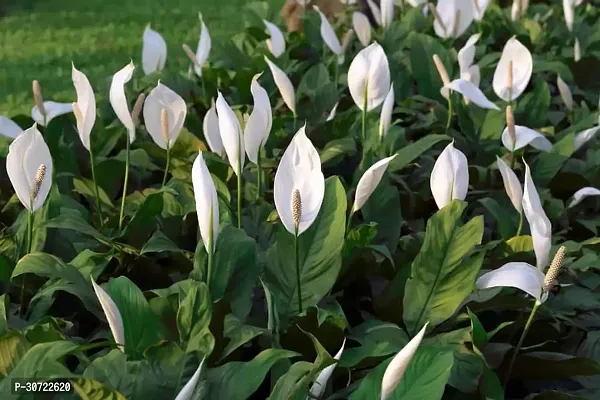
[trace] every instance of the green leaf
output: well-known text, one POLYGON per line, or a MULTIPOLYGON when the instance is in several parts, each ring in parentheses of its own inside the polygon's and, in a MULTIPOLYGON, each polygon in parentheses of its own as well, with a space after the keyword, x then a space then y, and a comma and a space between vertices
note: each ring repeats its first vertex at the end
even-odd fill
POLYGON ((180 336, 180 340, 188 352, 192 351, 197 353, 197 357, 201 359, 211 353, 214 346, 214 338, 209 328, 209 324, 212 316, 212 302, 207 287, 205 283, 193 281, 190 286, 185 297, 180 292, 180 305, 177 314, 177 325, 180 336))
MULTIPOLYGON (((74 177, 73 182, 74 190, 78 193, 85 197, 90 203, 95 205, 95 199, 96 197, 95 192, 95 188, 93 180, 88 179, 80 177, 74 177)), ((112 202, 102 187, 98 187, 99 196, 102 206, 107 206, 112 209, 114 206, 112 202)))
POLYGON ((477 316, 468 309, 468 314, 471 321, 471 325, 473 345, 482 350, 487 343, 489 339, 487 333, 479 320, 477 316))
POLYGON ((315 98, 316 94, 319 89, 327 84, 331 81, 327 67, 323 64, 317 64, 312 67, 306 72, 299 83, 296 95, 299 99, 303 95, 311 98, 315 98))
POLYGON ((536 81, 535 88, 533 92, 525 94, 519 102, 515 113, 520 124, 532 128, 540 128, 545 126, 547 119, 551 101, 550 90, 547 83, 541 79, 536 81))
POLYGON ((107 387, 101 383, 97 381, 85 378, 74 378, 70 380, 73 386, 73 389, 82 400, 126 400, 126 398, 120 393, 107 387))
MULTIPOLYGON (((299 237, 300 270, 303 305, 304 309, 317 304, 320 299, 330 290, 337 278, 341 265, 341 253, 343 249, 347 203, 344 189, 338 177, 331 177, 326 180, 324 199, 319 214, 311 227, 299 237)), ((298 308, 297 297, 297 286, 294 253, 294 237, 281 226, 277 236, 276 242, 268 251, 265 278, 278 304, 277 310, 284 315, 297 312, 298 308)))
POLYGON ((496 221, 501 237, 508 241, 516 232, 518 226, 514 222, 514 215, 518 214, 514 208, 508 209, 502 207, 495 199, 488 197, 478 200, 483 205, 496 221))
POLYGON ((79 212, 72 210, 66 210, 64 213, 61 209, 61 214, 51 220, 48 221, 43 225, 47 228, 70 229, 94 238, 102 243, 106 243, 108 239, 89 224, 82 216, 79 212))
POLYGON ((453 76, 453 63, 447 49, 441 43, 431 36, 419 33, 414 33, 410 38, 410 62, 412 73, 418 87, 418 93, 428 98, 445 102, 440 93, 440 89, 443 85, 442 81, 433 61, 433 55, 438 54, 447 69, 449 76, 453 76))
POLYGON ((267 330, 265 329, 243 324, 237 318, 231 314, 225 315, 224 326, 224 330, 223 334, 225 338, 229 339, 229 341, 221 356, 221 361, 242 345, 267 332, 267 330))
POLYGON ((157 318, 153 313, 148 303, 140 289, 131 281, 126 276, 122 276, 112 279, 103 287, 118 307, 123 322, 123 326, 125 337, 125 353, 134 359, 141 357, 142 352, 149 346, 158 342, 162 336, 161 332, 161 328, 157 318))
POLYGON ((340 367, 352 367, 357 365, 365 359, 387 356, 401 350, 408 342, 409 338, 403 330, 395 324, 374 319, 370 319, 351 329, 351 334, 347 337, 361 344, 359 347, 349 347, 345 349, 340 360, 340 367))
MULTIPOLYGON (((397 387, 389 398, 390 400, 411 399, 423 399, 432 400, 441 399, 453 365, 453 356, 451 351, 432 346, 421 346, 414 355, 397 387)), ((381 398, 381 383, 385 370, 391 361, 392 357, 375 367, 364 379, 348 399, 353 400, 369 400, 381 398)))
POLYGON ((461 303, 473 290, 485 253, 481 252, 466 260, 473 247, 481 243, 484 227, 482 216, 476 217, 463 226, 459 226, 461 216, 468 203, 455 200, 433 215, 428 221, 423 245, 411 268, 411 275, 406 284, 404 300, 404 321, 409 332, 416 334, 426 322, 430 322, 432 328, 444 321, 454 313, 461 303))
POLYGON ((354 139, 349 137, 329 141, 320 153, 320 159, 322 164, 324 165, 328 163, 335 164, 337 161, 346 156, 353 156, 356 152, 356 143, 354 139))
POLYGON ((4 294, 0 296, 0 337, 4 335, 8 330, 9 329, 7 319, 6 309, 7 303, 10 304, 8 294, 4 294))
POLYGON ((572 155, 574 151, 574 141, 575 133, 570 133, 561 138, 558 142, 554 144, 552 150, 546 153, 544 152, 539 154, 531 167, 533 181, 538 188, 548 185, 572 155))
POLYGON ((280 349, 267 349, 258 354, 255 358, 247 362, 230 362, 220 367, 208 370, 207 379, 209 383, 209 391, 206 398, 218 400, 242 400, 250 398, 252 394, 256 391, 263 381, 266 375, 273 365, 281 360, 290 358, 300 355, 291 351, 280 349))
POLYGON ((390 162, 387 171, 392 172, 400 170, 419 157, 436 144, 442 141, 448 141, 452 139, 449 136, 443 135, 430 134, 416 141, 404 147, 395 153, 396 157, 390 162))
POLYGON ((16 367, 18 363, 28 351, 31 346, 22 333, 14 331, 0 337, 0 376, 5 377, 16 367))
POLYGON ((388 182, 381 182, 364 205, 361 211, 365 221, 376 222, 376 231, 375 244, 385 245, 390 252, 394 252, 397 246, 401 231, 402 216, 399 192, 397 188, 388 182))
POLYGON ((140 254, 165 252, 184 253, 187 252, 180 248, 163 233, 158 229, 150 238, 146 243, 141 250, 140 254))

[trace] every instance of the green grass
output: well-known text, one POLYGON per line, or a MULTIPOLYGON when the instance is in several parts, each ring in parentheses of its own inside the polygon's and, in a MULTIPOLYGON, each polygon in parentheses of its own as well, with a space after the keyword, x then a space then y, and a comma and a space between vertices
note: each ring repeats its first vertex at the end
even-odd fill
MULTIPOLYGON (((181 43, 187 43, 195 50, 200 30, 197 13, 201 11, 212 37, 214 47, 215 42, 226 40, 242 26, 242 9, 248 0, 15 0, 9 0, 6 6, 9 15, 0 19, 0 115, 11 116, 22 113, 28 114, 33 106, 31 91, 31 81, 37 79, 41 83, 45 100, 74 101, 76 97, 71 80, 71 61, 80 70, 86 74, 96 89, 107 87, 112 74, 133 59, 141 75, 141 44, 143 31, 147 23, 162 34, 168 45, 167 69, 179 68, 188 62, 181 48, 181 43)), ((281 4, 281 0, 269 0, 273 7, 281 4)))

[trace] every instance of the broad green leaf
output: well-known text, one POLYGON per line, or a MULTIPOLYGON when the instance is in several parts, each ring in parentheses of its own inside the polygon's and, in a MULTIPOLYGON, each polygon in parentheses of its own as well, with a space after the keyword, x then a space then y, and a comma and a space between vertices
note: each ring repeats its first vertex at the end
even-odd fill
POLYGON ((456 310, 464 299, 473 291, 476 279, 482 263, 485 251, 467 258, 475 246, 481 243, 484 228, 482 216, 477 217, 460 227, 460 218, 468 203, 455 200, 439 211, 429 219, 422 248, 411 267, 411 276, 406 284, 404 300, 404 311, 403 318, 409 332, 415 335, 425 322, 430 322, 432 328, 449 318, 456 310))
POLYGON ((471 325, 473 345, 474 345, 479 349, 483 349, 487 343, 489 339, 487 333, 483 327, 477 316, 468 309, 468 314, 471 321, 471 325))
POLYGON ((0 337, 4 335, 8 330, 8 325, 6 309, 7 304, 10 304, 9 300, 9 296, 6 294, 4 294, 0 296, 0 337))
POLYGON ((72 378, 70 381, 76 394, 83 400, 126 400, 126 398, 119 392, 109 388, 97 381, 85 378, 72 378))
POLYGON ((440 89, 443 85, 442 81, 433 61, 433 55, 438 54, 447 70, 449 76, 453 76, 453 63, 446 47, 435 38, 421 33, 414 33, 410 38, 410 63, 413 77, 417 84, 419 94, 428 98, 440 101, 445 102, 440 93, 440 89))
POLYGON ((221 360, 225 359, 228 355, 241 346, 268 331, 262 328, 242 324, 236 317, 231 314, 225 315, 223 334, 225 338, 229 339, 229 341, 221 356, 221 360))
POLYGON ((537 188, 547 186, 572 155, 574 150, 574 133, 570 133, 561 138, 558 142, 553 144, 552 152, 538 154, 531 168, 533 180, 537 188))
POLYGON ((510 239, 516 233, 518 225, 515 224, 515 215, 518 215, 515 209, 511 207, 511 209, 503 208, 495 199, 488 197, 478 200, 487 210, 492 216, 496 222, 499 231, 502 238, 506 240, 510 239))
POLYGON ((376 223, 376 235, 374 244, 385 245, 390 252, 395 252, 400 235, 402 220, 400 198, 398 189, 394 186, 387 182, 381 182, 364 205, 361 211, 365 221, 376 223))
POLYGON ((209 325, 212 315, 212 302, 206 284, 201 282, 192 282, 192 283, 186 295, 180 294, 180 305, 177 314, 177 326, 179 331, 181 344, 186 348, 188 352, 192 351, 196 352, 199 359, 210 354, 214 345, 214 338, 209 329, 209 325))
MULTIPOLYGON (((326 180, 324 199, 318 216, 311 227, 299 237, 300 274, 301 278, 302 298, 304 310, 309 307, 317 304, 320 299, 331 289, 340 271, 346 221, 346 194, 338 177, 331 177, 326 180)), ((277 308, 279 312, 285 315, 298 312, 296 269, 294 255, 294 237, 281 226, 276 238, 276 242, 268 251, 265 278, 278 304, 277 308)))
POLYGON ((15 331, 0 337, 0 376, 5 377, 12 371, 27 352, 30 349, 31 345, 21 333, 15 331))
POLYGON ((79 212, 70 209, 68 212, 61 212, 61 214, 51 220, 47 221, 44 225, 47 228, 69 229, 89 236, 94 238, 102 243, 106 243, 108 239, 94 228, 85 220, 83 218, 79 212))
POLYGON ((238 362, 234 361, 227 363, 220 367, 208 370, 207 378, 209 385, 209 390, 207 398, 218 400, 244 400, 250 398, 252 394, 256 391, 263 381, 266 375, 274 364, 281 360, 298 356, 298 353, 281 349, 267 349, 258 354, 255 358, 247 362, 238 362))
POLYGON ((353 328, 348 338, 354 340, 362 345, 358 347, 349 347, 345 349, 340 360, 340 367, 350 367, 355 366, 365 359, 387 356, 401 350, 403 346, 407 344, 410 339, 404 331, 395 324, 374 319, 370 319, 353 328))
POLYGON ((125 275, 111 280, 103 287, 118 307, 121 316, 123 321, 123 326, 125 337, 125 353, 134 359, 139 358, 144 350, 149 346, 159 341, 162 335, 160 325, 157 318, 153 313, 148 303, 140 289, 131 281, 125 275))
POLYGON ((356 143, 354 139, 349 137, 329 141, 320 153, 320 159, 322 164, 335 164, 334 162, 346 156, 353 156, 356 152, 356 143))
POLYGON ((186 250, 181 249, 162 232, 159 230, 157 230, 144 245, 139 254, 154 253, 165 252, 184 253, 186 250))
POLYGON ((391 172, 400 170, 415 160, 436 144, 442 141, 448 141, 452 139, 449 136, 443 135, 430 134, 404 147, 396 152, 396 156, 390 163, 387 170, 391 172))
MULTIPOLYGON (((96 204, 95 200, 96 196, 95 188, 93 180, 88 179, 80 177, 74 177, 73 182, 74 190, 78 193, 85 197, 92 204, 96 204)), ((106 207, 113 208, 114 206, 112 202, 102 187, 98 186, 98 192, 102 207, 104 205, 103 211, 106 211, 106 207)))
POLYGON ((523 125, 533 129, 545 126, 548 116, 548 111, 550 107, 551 98, 550 94, 550 90, 547 83, 541 79, 536 81, 535 88, 533 92, 525 94, 522 99, 519 99, 518 106, 515 112, 519 125, 523 125))

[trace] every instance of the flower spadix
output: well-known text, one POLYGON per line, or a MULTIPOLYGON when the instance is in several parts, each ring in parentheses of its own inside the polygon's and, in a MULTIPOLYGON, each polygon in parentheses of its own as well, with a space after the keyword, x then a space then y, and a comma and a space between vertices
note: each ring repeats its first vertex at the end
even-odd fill
MULTIPOLYGON (((337 363, 329 366, 323 369, 315 381, 310 390, 310 394, 306 399, 313 399, 320 398, 325 390, 328 382, 337 364, 337 363)), ((339 361, 343 353, 345 345, 346 339, 345 337, 342 345, 339 350, 334 356, 334 360, 339 361)))
POLYGON ((476 287, 478 290, 487 289, 495 287, 511 287, 519 289, 527 293, 536 299, 537 302, 542 303, 547 300, 549 291, 553 288, 555 280, 562 266, 566 249, 563 245, 558 250, 549 269, 545 274, 539 269, 525 262, 510 262, 495 270, 482 275, 476 282, 476 287))
POLYGON ((390 85, 390 74, 388 60, 382 47, 377 43, 373 43, 360 51, 352 61, 348 71, 348 84, 351 95, 356 105, 362 110, 366 107, 366 111, 370 111, 379 106, 384 100, 389 91, 390 85))
POLYGON ((571 208, 577 205, 583 201, 586 197, 593 196, 600 196, 600 190, 596 188, 592 187, 585 187, 581 189, 580 189, 573 195, 571 200, 569 204, 568 203, 568 208, 571 208))
POLYGON ((359 40, 364 47, 366 47, 371 43, 372 30, 370 22, 367 16, 360 12, 357 11, 352 14, 352 20, 353 28, 359 40))
POLYGON ((296 115, 296 108, 295 91, 291 81, 285 72, 282 70, 265 56, 264 58, 271 71, 275 83, 281 95, 286 106, 291 110, 294 115, 296 115))
POLYGON ((324 176, 321 169, 321 163, 318 152, 306 135, 305 126, 300 128, 285 151, 276 172, 274 186, 274 198, 277 211, 284 226, 288 232, 299 236, 311 226, 317 217, 323 201, 325 188, 324 176))
POLYGON ((99 301, 104 313, 115 341, 118 347, 121 351, 124 351, 125 340, 124 327, 120 312, 116 304, 104 289, 95 283, 93 277, 90 277, 94 291, 99 301))
POLYGON ((516 100, 525 90, 529 83, 533 69, 533 59, 529 50, 513 36, 504 46, 502 54, 495 71, 493 79, 493 88, 497 96, 508 102, 516 100))
POLYGON ((386 369, 381 384, 381 400, 385 400, 391 397, 401 380, 406 370, 424 337, 428 324, 427 322, 416 336, 407 343, 394 357, 386 369))
POLYGON ((41 86, 37 80, 32 81, 32 88, 35 106, 32 108, 31 117, 36 123, 42 126, 46 126, 55 117, 69 113, 73 111, 72 104, 70 103, 62 103, 51 101, 43 101, 41 86))
POLYGON ((225 99, 219 91, 216 103, 216 109, 218 118, 220 135, 231 166, 237 176, 241 175, 245 160, 244 138, 240 124, 235 114, 225 99))
POLYGON ((204 159, 202 151, 200 151, 193 164, 192 171, 192 181, 196 206, 199 228, 203 243, 207 252, 213 253, 215 248, 218 235, 219 223, 219 210, 218 199, 216 189, 213 181, 204 159))
POLYGON ((446 0, 444 1, 439 1, 435 8, 432 7, 432 12, 434 15, 434 30, 437 36, 444 38, 457 38, 463 34, 468 29, 474 18, 474 11, 473 0, 446 0))
POLYGON ((280 57, 285 51, 286 46, 284 37, 282 31, 274 24, 268 21, 262 20, 269 34, 270 38, 265 41, 269 50, 276 58, 280 57))
POLYGON ((23 130, 19 125, 9 118, 4 116, 0 116, 0 135, 10 138, 16 138, 23 130))
POLYGON ((135 136, 135 127, 129 108, 124 88, 124 85, 131 80, 135 67, 132 61, 123 68, 113 75, 109 93, 109 99, 112 107, 116 115, 127 130, 129 135, 130 143, 134 142, 135 136))
POLYGON ((143 110, 144 119, 146 128, 156 144, 163 149, 171 148, 177 139, 182 129, 187 112, 186 104, 182 97, 172 90, 159 82, 146 98, 144 103, 143 110), (161 117, 162 113, 166 113, 166 118, 161 117))
POLYGON ((191 400, 193 394, 198 383, 205 359, 204 357, 200 363, 198 368, 190 379, 184 386, 178 394, 174 400, 191 400))
POLYGON ((542 270, 548 263, 551 244, 552 227, 551 223, 543 209, 540 198, 531 176, 531 172, 528 164, 524 163, 526 168, 525 175, 523 201, 522 200, 524 214, 529 224, 533 243, 534 250, 536 257, 536 262, 538 269, 542 270))
POLYGON ((204 136, 206 140, 211 151, 217 154, 221 157, 225 157, 225 149, 221 137, 219 127, 219 122, 215 105, 214 101, 213 99, 211 106, 205 115, 203 122, 203 130, 204 136))
POLYGON ((380 182, 390 162, 394 159, 396 155, 394 155, 378 161, 369 168, 367 170, 360 179, 356 189, 354 203, 352 212, 355 212, 361 209, 372 194, 380 182))
POLYGON ((37 127, 36 123, 32 127, 19 134, 10 145, 6 161, 7 174, 18 198, 22 204, 29 212, 33 212, 39 209, 44 203, 49 193, 52 184, 53 164, 49 149, 37 127))
POLYGON ((270 101, 266 90, 257 82, 261 74, 258 74, 253 77, 251 85, 251 92, 253 96, 254 105, 253 110, 246 123, 244 133, 245 148, 249 160, 256 164, 258 160, 258 156, 260 151, 265 145, 271 130, 272 122, 272 113, 270 101))
POLYGON ((77 95, 77 102, 72 105, 76 120, 77 130, 83 145, 89 152, 90 149, 90 135, 96 119, 96 102, 94 93, 91 85, 86 75, 76 69, 74 65, 72 65, 72 79, 77 95))
POLYGON ((164 68, 167 56, 167 46, 165 40, 157 31, 151 29, 150 24, 148 24, 145 29, 143 35, 142 58, 142 66, 143 72, 147 75, 157 71, 162 71, 164 68))
POLYGON ((523 192, 521 184, 516 174, 501 158, 497 157, 497 165, 501 175, 506 192, 514 207, 519 213, 522 213, 522 204, 523 192))
POLYGON ((430 187, 437 206, 441 209, 450 203, 454 199, 464 200, 467 194, 469 181, 468 162, 466 156, 459 150, 454 147, 454 141, 444 149, 436 161, 433 168, 430 178, 430 187))
POLYGON ((321 11, 318 6, 314 6, 314 9, 319 13, 321 21, 320 30, 321 36, 324 42, 331 51, 338 56, 338 57, 342 55, 342 49, 341 44, 333 28, 325 15, 321 11))

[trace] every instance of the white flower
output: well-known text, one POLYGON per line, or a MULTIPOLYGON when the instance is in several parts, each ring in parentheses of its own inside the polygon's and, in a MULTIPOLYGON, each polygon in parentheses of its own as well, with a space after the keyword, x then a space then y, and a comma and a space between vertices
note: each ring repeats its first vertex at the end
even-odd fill
POLYGON ((529 0, 513 0, 513 2, 511 10, 511 19, 514 21, 518 20, 522 15, 524 15, 528 8, 529 2, 529 0))
POLYGON ((502 142, 506 149, 512 152, 520 149, 530 144, 534 148, 546 152, 552 151, 552 144, 548 139, 539 132, 523 126, 515 125, 515 130, 516 142, 513 143, 508 130, 507 126, 502 133, 502 142))
POLYGON ((442 1, 439 1, 436 7, 437 14, 439 18, 435 18, 434 25, 434 30, 437 36, 444 38, 458 38, 466 31, 471 24, 474 18, 474 9, 473 0, 446 0, 442 1))
POLYGON ((48 147, 38 129, 36 123, 32 127, 24 131, 16 137, 10 145, 8 154, 6 160, 6 167, 8 176, 18 198, 22 204, 29 212, 33 212, 39 209, 44 203, 49 193, 52 184, 53 172, 53 164, 51 155, 48 147))
POLYGON ((192 171, 192 180, 198 220, 199 227, 203 243, 207 252, 214 253, 218 236, 219 224, 219 209, 217 193, 214 183, 204 160, 202 152, 200 151, 193 164, 192 171))
POLYGON ((425 334, 428 324, 427 322, 417 335, 406 344, 394 357, 385 370, 381 385, 381 400, 385 400, 389 399, 400 382, 406 370, 418 348, 425 334))
POLYGON ((306 135, 304 126, 296 134, 285 151, 276 172, 274 186, 274 198, 277 211, 282 222, 287 231, 295 235, 296 231, 293 208, 294 194, 297 190, 301 201, 298 229, 298 236, 308 229, 314 222, 319 212, 324 198, 325 186, 324 176, 321 170, 321 163, 318 152, 306 135))
POLYGON ((20 126, 10 119, 4 116, 0 116, 0 135, 10 138, 16 138, 24 130, 20 126))
POLYGON ((578 39, 579 38, 575 38, 574 49, 574 58, 575 62, 578 62, 581 58, 581 50, 580 43, 578 39))
POLYGON ((390 162, 394 159, 396 155, 394 155, 378 161, 367 170, 360 179, 356 189, 354 203, 352 212, 355 212, 361 209, 375 190, 380 182, 390 162))
POLYGON ((237 176, 241 175, 245 159, 245 154, 243 133, 238 120, 235 114, 220 92, 218 92, 218 97, 216 103, 216 109, 218 118, 220 135, 231 166, 237 176))
POLYGON ((328 122, 334 119, 336 115, 338 104, 339 106, 339 100, 334 106, 331 111, 326 120, 326 122, 328 122))
POLYGON ((394 105, 395 101, 394 94, 394 88, 392 83, 389 91, 383 103, 381 111, 379 130, 379 134, 381 138, 386 136, 391 126, 391 122, 394 105))
POLYGON ((211 48, 211 38, 207 27, 202 17, 201 13, 199 13, 199 19, 201 23, 201 31, 195 56, 196 60, 194 64, 194 71, 198 77, 202 77, 202 67, 206 62, 208 58, 211 48))
POLYGON ((203 128, 204 136, 212 152, 217 153, 220 157, 224 157, 225 151, 222 140, 221 139, 219 127, 219 123, 214 101, 213 101, 210 108, 205 115, 203 122, 203 128))
POLYGON ((342 49, 341 44, 335 32, 332 27, 327 18, 320 10, 317 6, 314 6, 314 9, 319 13, 321 21, 320 30, 321 36, 323 40, 332 52, 338 56, 342 55, 342 49))
POLYGON ((521 214, 522 212, 522 204, 523 192, 521 184, 518 178, 515 173, 501 158, 497 157, 497 162, 498 168, 501 174, 506 193, 511 201, 516 210, 521 214))
POLYGON ((264 20, 263 21, 271 39, 267 39, 266 42, 268 48, 273 55, 273 56, 277 58, 281 56, 285 51, 286 46, 285 41, 283 34, 279 28, 274 24, 268 21, 264 20))
POLYGON ((493 79, 493 88, 497 96, 508 102, 516 100, 525 90, 528 85, 532 75, 533 67, 533 59, 529 50, 514 37, 505 44, 502 54, 495 71, 493 79))
POLYGON ((367 0, 367 3, 371 12, 371 13, 377 24, 378 25, 382 25, 382 23, 381 12, 379 6, 372 0, 367 0))
POLYGON ((568 204, 567 208, 571 208, 577 205, 583 201, 586 197, 591 196, 600 196, 600 190, 596 188, 592 187, 586 187, 579 190, 572 196, 572 201, 568 204))
POLYGON ((190 379, 181 390, 176 397, 175 400, 191 400, 193 394, 198 383, 203 365, 205 361, 205 358, 203 358, 200 363, 198 368, 190 379))
POLYGON ((364 47, 368 46, 371 41, 372 30, 370 22, 367 16, 362 13, 357 11, 353 13, 352 18, 353 28, 359 40, 364 47))
POLYGON ((45 121, 42 113, 37 106, 33 106, 31 113, 31 118, 38 124, 42 126, 47 126, 51 120, 61 115, 73 112, 72 103, 62 103, 51 101, 44 101, 43 105, 46 115, 45 121))
POLYGON ((172 90, 159 82, 157 86, 152 90, 145 100, 143 108, 144 121, 147 130, 156 144, 163 149, 171 148, 177 139, 183 127, 187 112, 186 104, 182 97, 172 90), (166 111, 168 127, 167 132, 163 132, 161 117, 162 110, 166 111))
POLYGON ((124 351, 125 340, 124 327, 120 312, 117 306, 105 290, 97 284, 92 277, 90 277, 93 288, 103 310, 112 333, 119 350, 124 351))
POLYGON ((268 139, 271 129, 272 123, 272 114, 270 101, 266 90, 259 85, 258 80, 261 74, 258 74, 253 77, 251 85, 251 92, 253 96, 254 106, 253 110, 246 123, 244 134, 245 148, 249 160, 256 164, 258 160, 258 156, 260 151, 265 145, 268 139))
MULTIPOLYGON (((320 398, 325 390, 328 382, 337 364, 337 362, 323 369, 315 381, 310 390, 310 394, 307 398, 307 400, 320 398)), ((334 360, 339 361, 343 352, 346 340, 345 337, 341 347, 334 357, 334 360)))
POLYGON ((393 21, 394 17, 394 0, 380 0, 381 8, 381 24, 386 31, 390 27, 393 21))
POLYGON ((291 110, 294 115, 296 115, 296 108, 295 91, 293 86, 288 76, 276 65, 272 62, 265 56, 264 58, 268 65, 270 69, 273 76, 274 81, 281 95, 286 106, 291 110))
POLYGON ((478 65, 473 65, 476 50, 475 45, 479 39, 481 34, 478 33, 471 36, 463 47, 458 51, 458 60, 460 72, 460 78, 464 79, 469 81, 478 87, 480 82, 480 71, 478 65))
POLYGON ((366 102, 366 111, 370 111, 379 106, 389 92, 390 84, 390 72, 387 58, 381 46, 377 43, 373 43, 362 50, 356 55, 351 64, 348 71, 348 84, 351 96, 356 104, 362 111, 366 102))
POLYGON ((491 0, 473 0, 474 4, 474 19, 480 22, 483 18, 486 10, 489 5, 490 1, 491 0))
POLYGON ((78 133, 84 147, 89 151, 91 146, 90 141, 90 135, 96 119, 96 105, 95 96, 92 88, 86 75, 79 71, 72 64, 72 78, 73 84, 77 93, 77 102, 72 105, 75 112, 76 121, 78 133))
POLYGON ((453 199, 465 200, 468 189, 469 179, 468 162, 466 156, 459 150, 454 147, 453 141, 443 151, 435 162, 430 178, 430 187, 437 206, 441 209, 450 203, 453 199))
POLYGON ((563 0, 563 9, 565 21, 567 27, 570 32, 574 31, 573 30, 574 18, 574 5, 572 0, 563 0))
POLYGON ((524 190, 522 205, 525 216, 529 224, 533 243, 534 251, 536 256, 537 266, 539 270, 543 270, 548 263, 551 244, 552 225, 550 221, 543 210, 540 198, 532 179, 530 169, 527 163, 524 164, 526 168, 524 190))
POLYGON ((572 94, 568 86, 561 77, 560 75, 557 75, 557 86, 561 97, 566 106, 569 110, 573 110, 573 99, 572 94))
POLYGON ((126 96, 124 90, 124 85, 131 80, 135 67, 132 62, 127 65, 116 73, 113 76, 110 88, 109 97, 110 103, 114 111, 118 118, 128 131, 131 144, 135 138, 135 127, 129 108, 126 96))
POLYGON ((163 71, 167 56, 167 46, 163 37, 157 32, 151 29, 149 23, 144 30, 143 38, 142 59, 142 66, 143 72, 147 75, 157 71, 163 71))
POLYGON ((581 132, 577 133, 574 139, 574 151, 578 150, 595 137, 600 131, 600 126, 596 126, 589 129, 587 129, 581 132))
POLYGON ((480 89, 471 82, 467 80, 463 79, 456 79, 444 87, 460 93, 479 107, 487 109, 500 110, 498 106, 497 106, 489 100, 487 98, 480 89))
POLYGON ((476 282, 476 288, 479 290, 497 287, 510 287, 517 288, 529 294, 538 301, 543 302, 542 291, 545 275, 540 269, 534 267, 527 263, 521 262, 510 262, 495 270, 487 273, 478 278, 476 282))

